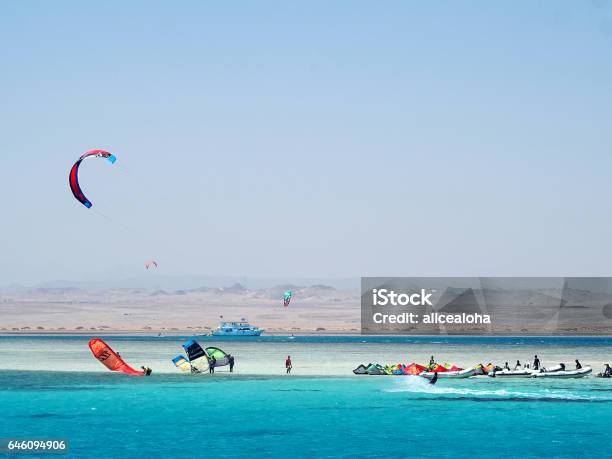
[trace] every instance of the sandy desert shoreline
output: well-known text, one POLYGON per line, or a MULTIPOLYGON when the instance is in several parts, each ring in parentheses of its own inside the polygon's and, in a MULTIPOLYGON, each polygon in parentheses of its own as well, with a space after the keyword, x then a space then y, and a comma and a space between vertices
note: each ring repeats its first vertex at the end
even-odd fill
MULTIPOLYGON (((294 297, 289 307, 283 307, 282 299, 284 286, 250 290, 238 284, 225 288, 203 288, 170 291, 135 288, 106 289, 58 288, 41 288, 16 291, 0 291, 0 335, 68 335, 195 336, 208 335, 223 321, 246 320, 265 331, 265 335, 311 335, 318 336, 341 335, 361 335, 362 327, 361 297, 359 290, 340 290, 324 285, 301 287, 292 286, 294 297)), ((526 317, 519 322, 512 314, 512 308, 500 312, 490 329, 471 330, 470 335, 509 336, 612 336, 612 320, 603 315, 601 309, 581 305, 561 310, 554 327, 547 330, 538 325, 543 322, 533 321, 526 317)), ((451 336, 461 334, 450 330, 415 330, 410 336, 428 335, 451 336)), ((389 329, 388 335, 408 335, 402 331, 389 329)), ((371 334, 372 330, 364 329, 363 335, 371 334)))
MULTIPOLYGON (((94 335, 119 336, 138 336, 147 337, 172 336, 210 336, 207 334, 194 332, 194 330, 149 330, 145 331, 141 330, 119 330, 105 329, 103 330, 48 330, 4 331, 0 332, 0 336, 90 336, 94 335)), ((345 336, 366 336, 352 331, 340 330, 332 330, 317 333, 305 331, 300 332, 285 330, 266 331, 262 336, 345 336)))
MULTIPOLYGON (((477 337, 488 338, 545 338, 549 339, 560 338, 612 338, 612 332, 602 333, 587 333, 523 334, 500 333, 492 335, 469 335, 455 334, 437 335, 415 334, 381 334, 377 335, 356 333, 352 331, 342 330, 329 330, 325 332, 314 332, 302 331, 298 332, 286 330, 265 331, 261 337, 331 337, 337 336, 350 337, 413 338, 430 338, 435 337, 446 338, 477 337)), ((35 330, 21 331, 0 331, 0 337, 18 336, 23 337, 31 336, 50 337, 54 336, 61 337, 81 336, 86 337, 95 336, 140 337, 152 338, 161 337, 171 337, 198 336, 215 338, 211 335, 203 333, 194 333, 194 330, 175 330, 171 331, 163 330, 144 331, 140 330, 114 330, 47 330, 39 331, 35 330)), ((245 340, 257 339, 257 337, 241 338, 245 340)), ((230 339, 240 340, 240 337, 230 337, 230 339)), ((229 338, 217 337, 222 340, 229 338)))

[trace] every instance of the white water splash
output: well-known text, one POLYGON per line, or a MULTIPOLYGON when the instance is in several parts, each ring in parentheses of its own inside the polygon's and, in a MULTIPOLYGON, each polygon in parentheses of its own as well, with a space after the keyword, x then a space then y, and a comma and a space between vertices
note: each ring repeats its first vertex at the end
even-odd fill
POLYGON ((439 395, 449 395, 484 397, 514 398, 537 399, 580 400, 591 401, 612 401, 612 398, 591 396, 578 394, 565 390, 559 390, 543 389, 538 392, 529 391, 511 390, 503 388, 499 389, 488 389, 457 387, 448 386, 446 381, 433 385, 423 378, 415 376, 408 376, 393 382, 394 386, 383 390, 385 392, 402 392, 417 393, 439 395))

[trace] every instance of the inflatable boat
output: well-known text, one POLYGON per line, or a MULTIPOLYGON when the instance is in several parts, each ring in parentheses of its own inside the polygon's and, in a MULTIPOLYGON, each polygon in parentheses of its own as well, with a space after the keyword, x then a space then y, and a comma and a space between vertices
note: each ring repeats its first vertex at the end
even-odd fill
POLYGON ((512 378, 528 378, 533 377, 534 371, 530 369, 520 369, 516 370, 505 370, 493 371, 487 374, 489 377, 512 378))
POLYGON ((472 369, 467 369, 456 371, 424 372, 419 375, 427 379, 432 379, 437 372, 438 379, 458 379, 467 378, 475 375, 479 371, 475 368, 470 368, 472 369))
POLYGON ((546 371, 534 372, 532 377, 539 378, 581 378, 587 376, 592 373, 592 367, 587 366, 580 369, 570 370, 564 370, 559 367, 552 368, 546 371))

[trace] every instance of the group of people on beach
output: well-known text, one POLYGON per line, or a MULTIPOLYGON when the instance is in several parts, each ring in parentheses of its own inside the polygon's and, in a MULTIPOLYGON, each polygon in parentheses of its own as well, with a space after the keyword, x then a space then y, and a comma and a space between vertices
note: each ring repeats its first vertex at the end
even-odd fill
MULTIPOLYGON (((215 367, 217 362, 216 357, 212 356, 208 361, 209 370, 209 374, 215 374, 215 367)), ((286 374, 290 374, 292 369, 292 363, 291 356, 287 356, 287 358, 285 361, 286 374)), ((230 372, 231 374, 233 371, 235 360, 234 356, 228 353, 228 361, 230 372)), ((196 367, 192 366, 191 373, 201 373, 201 371, 196 367)), ((148 373, 150 375, 150 369, 148 373)))
MULTIPOLYGON (((214 355, 207 359, 208 365, 209 374, 214 374, 216 365, 217 364, 217 360, 214 355)), ((234 372, 233 371, 235 360, 234 356, 230 354, 227 354, 230 372, 234 372)), ((201 373, 202 371, 195 366, 191 366, 191 373, 201 373)))

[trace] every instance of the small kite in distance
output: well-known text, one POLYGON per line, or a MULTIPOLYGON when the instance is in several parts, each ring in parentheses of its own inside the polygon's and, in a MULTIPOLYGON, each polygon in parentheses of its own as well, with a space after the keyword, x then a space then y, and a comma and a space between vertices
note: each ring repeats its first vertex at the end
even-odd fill
POLYGON ((292 291, 289 290, 284 292, 284 307, 288 307, 290 303, 292 296, 292 291))

